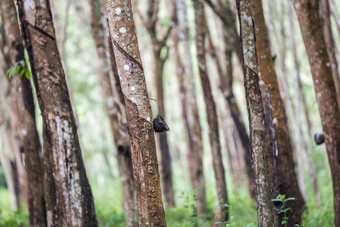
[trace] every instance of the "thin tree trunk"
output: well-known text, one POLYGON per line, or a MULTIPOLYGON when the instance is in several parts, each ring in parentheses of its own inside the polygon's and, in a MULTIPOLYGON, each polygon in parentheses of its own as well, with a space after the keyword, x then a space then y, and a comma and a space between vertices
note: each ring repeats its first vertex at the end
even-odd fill
MULTIPOLYGON (((122 113, 124 105, 121 100, 116 89, 111 85, 110 70, 111 69, 109 59, 106 54, 106 51, 109 46, 109 42, 111 42, 110 37, 105 35, 105 29, 103 23, 100 21, 103 19, 102 12, 102 6, 100 0, 91 0, 90 4, 91 8, 91 20, 92 34, 95 42, 97 54, 100 64, 98 67, 98 77, 102 92, 106 110, 110 123, 113 138, 116 148, 118 165, 123 186, 123 193, 124 199, 123 199, 126 221, 126 225, 129 227, 137 226, 137 214, 135 190, 132 169, 131 150, 130 152, 129 136, 127 130, 127 125, 122 113)), ((117 70, 113 70, 115 74, 117 70)))
POLYGON ((257 57, 255 46, 255 27, 253 23, 253 16, 251 10, 251 0, 236 0, 237 4, 241 35, 241 39, 243 50, 243 65, 246 97, 249 119, 251 143, 252 167, 254 172, 255 184, 256 185, 255 192, 257 202, 258 226, 274 226, 275 222, 272 203, 271 200, 272 192, 270 175, 268 169, 266 137, 266 131, 264 123, 264 112, 262 103, 261 92, 259 84, 258 66, 257 57))
POLYGON ((198 65, 199 67, 199 72, 203 89, 204 99, 206 106, 207 115, 209 128, 209 136, 211 147, 212 154, 213 158, 213 164, 215 173, 217 194, 218 204, 212 226, 218 226, 220 222, 224 222, 228 221, 229 214, 228 209, 224 204, 228 204, 227 192, 225 175, 224 168, 222 160, 221 148, 219 138, 218 118, 215 104, 212 93, 211 88, 209 77, 207 71, 206 57, 205 48, 205 36, 207 29, 205 22, 204 7, 202 0, 193 0, 193 4, 195 12, 196 44, 198 65))
POLYGON ((336 92, 332 76, 332 72, 324 38, 320 22, 319 11, 319 2, 316 0, 296 0, 294 6, 299 22, 302 35, 307 52, 311 68, 314 84, 316 94, 319 105, 319 109, 322 121, 323 130, 333 182, 334 202, 334 206, 335 214, 334 218, 335 226, 340 226, 340 154, 340 114, 337 101, 336 92))
MULTIPOLYGON (((232 118, 239 135, 244 151, 245 151, 244 158, 246 165, 247 171, 249 192, 252 198, 255 198, 255 188, 254 177, 252 172, 251 163, 250 144, 250 140, 246 130, 246 128, 242 120, 241 113, 237 104, 233 90, 233 76, 232 53, 234 52, 238 58, 241 63, 242 61, 242 56, 240 43, 236 25, 235 16, 233 11, 230 6, 230 3, 226 2, 219 1, 219 6, 215 5, 211 0, 205 0, 211 8, 221 20, 223 24, 224 30, 223 37, 225 45, 226 68, 224 74, 221 69, 219 73, 220 83, 220 88, 227 102, 227 105, 230 110, 232 118)), ((215 62, 219 62, 216 59, 215 62)), ((209 45, 212 47, 214 45, 209 45)), ((214 52, 212 50, 212 55, 214 52)), ((214 58, 218 58, 213 56, 212 56, 214 58)))
MULTIPOLYGON (((299 60, 297 55, 296 46, 295 32, 293 20, 293 15, 292 10, 288 4, 288 13, 290 28, 290 39, 292 46, 292 50, 293 54, 294 64, 296 75, 296 95, 297 93, 296 101, 297 99, 296 107, 300 106, 301 101, 302 103, 303 112, 307 125, 307 134, 308 132, 307 141, 305 138, 305 145, 306 143, 305 151, 307 166, 309 175, 313 186, 314 194, 315 201, 317 205, 320 205, 320 192, 319 192, 316 170, 312 163, 311 152, 308 152, 308 147, 313 147, 308 145, 313 139, 312 132, 312 128, 307 106, 306 99, 305 95, 303 91, 302 82, 300 76, 300 65, 299 60)), ((301 112, 296 110, 296 114, 300 116, 301 112)), ((302 131, 298 132, 302 135, 304 134, 302 131)), ((301 127, 298 128, 301 130, 301 127)))
POLYGON ((131 150, 134 176, 137 198, 137 207, 139 215, 138 220, 140 226, 166 226, 165 217, 162 201, 159 178, 157 158, 154 135, 151 120, 151 109, 142 65, 140 55, 131 6, 131 1, 110 0, 106 0, 106 9, 109 21, 111 38, 119 76, 125 103, 128 123, 128 129, 130 137, 131 150), (120 20, 115 19, 119 15, 120 20))
MULTIPOLYGON (((15 74, 9 80, 11 119, 11 123, 16 143, 18 147, 17 151, 20 151, 21 161, 25 169, 26 177, 24 180, 27 187, 27 197, 30 225, 35 226, 45 226, 46 220, 43 184, 43 177, 41 153, 41 147, 36 127, 34 103, 31 85, 29 80, 25 77, 19 78, 19 74, 15 74)), ((2 0, 1 5, 2 9, 1 10, 2 19, 5 26, 4 32, 5 48, 8 52, 5 51, 4 56, 8 59, 7 64, 7 69, 24 59, 24 48, 20 34, 15 5, 13 0, 2 0)))
POLYGON ((334 4, 333 0, 330 2, 329 2, 331 14, 333 15, 335 23, 336 23, 337 29, 340 34, 340 17, 337 11, 337 9, 335 3, 334 4))
MULTIPOLYGON (((17 170, 16 161, 14 154, 15 150, 12 145, 6 142, 11 139, 6 137, 8 136, 10 128, 10 123, 5 119, 8 118, 4 116, 6 112, 4 108, 1 105, 0 116, 0 132, 6 139, 4 140, 0 137, 0 159, 2 168, 4 172, 5 177, 8 189, 11 195, 11 205, 13 210, 18 210, 20 207, 20 202, 19 195, 20 197, 19 184, 19 178, 17 170)), ((1 91, 1 96, 5 95, 1 91)), ((4 100, 0 100, 1 103, 4 100)), ((1 76, 5 77, 4 75, 0 75, 1 76)))
MULTIPOLYGON (((166 132, 162 132, 158 134, 159 147, 161 152, 161 171, 163 179, 162 184, 163 182, 163 187, 165 199, 168 207, 174 207, 175 205, 174 193, 172 179, 171 160, 169 146, 167 140, 167 136, 166 132)), ((160 50, 156 50, 158 51, 153 51, 154 57, 154 75, 156 86, 157 101, 158 113, 164 118, 166 117, 165 112, 164 94, 163 83, 163 70, 165 62, 161 59, 160 50)))
POLYGON ((41 110, 43 123, 45 181, 47 225, 82 226, 97 226, 95 211, 91 189, 86 174, 81 152, 77 131, 77 127, 73 112, 65 76, 61 63, 57 47, 54 30, 49 1, 37 1, 17 0, 20 21, 22 26, 22 32, 30 61, 32 70, 32 74, 37 92, 39 104, 41 110))
POLYGON ((333 78, 336 91, 337 99, 338 104, 340 104, 340 77, 338 63, 336 58, 335 45, 332 29, 331 25, 329 0, 322 0, 321 4, 322 16, 323 32, 326 45, 330 62, 329 62, 327 66, 332 68, 332 72, 333 78))
POLYGON ((182 114, 184 121, 188 144, 188 150, 187 157, 189 168, 192 189, 198 189, 197 194, 196 206, 199 213, 207 213, 207 207, 205 193, 205 185, 202 155, 202 141, 201 130, 194 83, 194 76, 192 62, 192 55, 190 49, 189 33, 187 17, 187 8, 184 0, 176 0, 177 18, 178 25, 177 26, 177 34, 174 42, 175 52, 175 57, 177 64, 177 75, 180 87, 181 100, 182 106, 182 114))
MULTIPOLYGON (((236 128, 244 150, 245 151, 244 158, 246 165, 246 171, 248 178, 248 182, 249 192, 252 198, 255 198, 255 185, 253 173, 251 166, 251 159, 249 138, 245 127, 241 119, 241 114, 237 104, 234 94, 232 90, 232 84, 233 84, 231 60, 232 60, 232 52, 226 50, 227 62, 231 62, 227 64, 227 73, 223 73, 222 68, 217 56, 216 50, 212 42, 212 38, 211 37, 210 32, 207 32, 207 36, 209 45, 210 54, 215 62, 220 81, 220 88, 227 102, 228 107, 235 126, 236 128)), ((224 37, 225 42, 231 41, 225 37, 224 37)), ((236 155, 239 156, 239 154, 236 155)))

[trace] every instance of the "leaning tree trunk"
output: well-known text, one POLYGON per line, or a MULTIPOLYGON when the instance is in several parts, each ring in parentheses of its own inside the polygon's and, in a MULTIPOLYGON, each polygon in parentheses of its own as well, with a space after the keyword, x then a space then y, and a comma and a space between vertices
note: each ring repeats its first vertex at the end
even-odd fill
MULTIPOLYGON (((44 226, 46 222, 45 206, 44 199, 42 163, 41 154, 41 147, 35 121, 35 110, 31 85, 29 80, 24 76, 20 79, 18 74, 14 74, 8 84, 10 92, 11 123, 16 143, 15 144, 19 147, 15 150, 20 152, 20 159, 26 171, 24 182, 27 187, 27 201, 29 213, 30 225, 35 226, 44 226)), ((5 51, 4 56, 7 60, 7 69, 24 59, 24 48, 20 33, 14 1, 8 0, 1 0, 1 13, 3 22, 5 25, 4 33, 5 51)))
POLYGON ((17 0, 18 6, 19 16, 22 28, 22 33, 28 53, 31 65, 34 82, 37 92, 39 104, 43 119, 44 156, 45 176, 45 182, 47 222, 48 225, 81 226, 97 226, 95 211, 91 189, 87 178, 83 161, 77 133, 77 127, 72 108, 69 93, 56 42, 50 5, 48 0, 37 1, 17 0))
POLYGON ((255 31, 253 21, 253 16, 251 10, 251 0, 237 0, 238 15, 240 23, 241 39, 243 51, 243 64, 246 98, 248 109, 250 128, 252 163, 256 187, 255 192, 257 202, 258 226, 266 226, 270 227, 275 225, 275 220, 273 212, 273 208, 271 200, 272 196, 272 190, 267 157, 266 132, 264 121, 264 112, 262 102, 261 91, 259 83, 258 66, 255 44, 255 31))
POLYGON ((193 3, 195 12, 196 44, 198 65, 199 67, 199 72, 203 89, 204 99, 206 106, 207 115, 209 128, 209 136, 213 158, 213 164, 215 173, 217 194, 217 198, 219 202, 218 206, 216 210, 216 215, 213 221, 213 226, 219 225, 215 223, 225 222, 228 221, 228 208, 224 205, 228 203, 226 183, 224 168, 222 160, 221 149, 219 137, 218 118, 216 108, 211 89, 209 77, 208 77, 206 61, 205 56, 205 35, 207 27, 205 23, 204 6, 202 0, 193 0, 193 3))
POLYGON ((337 98, 338 104, 340 104, 340 77, 338 64, 336 56, 336 49, 332 30, 330 16, 331 15, 330 10, 329 0, 322 0, 321 7, 322 11, 322 16, 323 32, 326 45, 330 62, 330 66, 332 70, 332 72, 337 98))
MULTIPOLYGON (((272 172, 273 182, 273 192, 275 197, 279 194, 283 194, 289 197, 293 197, 296 199, 290 202, 291 209, 289 212, 289 225, 300 224, 304 207, 304 202, 300 191, 298 185, 292 151, 281 98, 278 87, 278 83, 272 58, 269 39, 267 29, 265 22, 261 0, 253 0, 251 4, 255 30, 257 57, 260 76, 260 85, 262 84, 264 91, 268 96, 270 106, 272 122, 267 122, 268 125, 272 125, 274 129, 274 143, 275 147, 273 150, 269 150, 270 166, 272 172)), ((278 214, 277 219, 279 224, 283 214, 278 214)))
POLYGON ((323 132, 325 140, 331 172, 333 182, 334 202, 334 206, 335 214, 334 218, 335 226, 340 226, 340 154, 340 114, 337 101, 336 92, 332 75, 332 71, 320 22, 320 18, 318 13, 319 7, 319 2, 316 0, 296 0, 294 6, 299 22, 302 35, 307 52, 311 68, 314 84, 316 94, 319 105, 319 110, 322 121, 323 132))
POLYGON ((140 226, 166 226, 165 217, 162 201, 160 186, 155 140, 151 120, 151 109, 142 65, 131 7, 131 1, 110 0, 106 0, 106 9, 109 21, 111 38, 122 90, 126 108, 126 113, 128 122, 134 175, 137 198, 137 207, 139 215, 138 220, 140 226))
POLYGON ((202 155, 202 141, 201 130, 194 83, 194 75, 192 65, 192 55, 190 51, 189 31, 188 26, 186 5, 184 0, 176 0, 177 26, 177 32, 175 35, 174 48, 176 63, 178 69, 180 66, 180 71, 177 69, 177 75, 179 83, 180 89, 182 108, 182 114, 184 121, 188 144, 188 150, 187 157, 189 168, 190 178, 192 186, 192 189, 198 189, 196 204, 198 213, 203 213, 207 212, 207 207, 205 193, 205 185, 202 155))
MULTIPOLYGON (((104 23, 106 27, 107 25, 106 21, 102 23, 103 15, 102 17, 101 2, 98 0, 91 0, 90 4, 91 8, 91 20, 92 34, 96 47, 97 54, 100 64, 98 67, 98 78, 101 87, 107 114, 109 118, 113 139, 116 147, 118 166, 123 186, 123 199, 126 221, 126 225, 129 227, 137 226, 137 214, 135 190, 132 171, 131 150, 130 152, 129 136, 127 130, 127 125, 122 112, 122 108, 124 105, 121 100, 116 89, 112 86, 111 81, 110 72, 112 71, 107 53, 109 46, 105 44, 109 44, 107 40, 111 42, 110 37, 105 35, 104 23)), ((118 71, 113 69, 114 73, 118 71)))

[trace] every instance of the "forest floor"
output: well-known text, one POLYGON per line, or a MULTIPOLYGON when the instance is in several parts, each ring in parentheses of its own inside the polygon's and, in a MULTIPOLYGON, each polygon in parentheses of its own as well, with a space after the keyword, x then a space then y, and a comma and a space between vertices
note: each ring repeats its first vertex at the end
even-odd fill
MULTIPOLYGON (((199 226, 201 227, 210 226, 213 218, 216 205, 215 192, 215 185, 214 178, 209 176, 213 176, 213 172, 212 168, 205 168, 206 189, 206 193, 209 210, 208 214, 200 215, 196 215, 194 209, 195 200, 194 193, 190 188, 189 176, 179 165, 179 162, 175 162, 178 166, 174 166, 175 174, 174 179, 182 179, 179 181, 175 181, 176 199, 176 208, 166 209, 167 226, 172 227, 186 227, 199 226)), ((89 174, 90 181, 94 196, 98 222, 100 226, 106 227, 119 226, 125 226, 124 218, 124 211, 122 207, 121 185, 118 175, 113 179, 107 178, 103 176, 96 176, 89 174)), ((318 172, 319 187, 321 191, 321 206, 317 207, 314 202, 312 188, 306 174, 307 184, 307 208, 304 214, 303 222, 303 226, 310 227, 328 227, 333 226, 333 195, 329 169, 328 165, 323 165, 327 160, 326 156, 320 152, 313 152, 313 159, 319 161, 315 164, 318 172)), ((246 227, 256 226, 256 203, 249 197, 246 185, 244 184, 237 190, 232 189, 232 184, 230 174, 228 176, 228 184, 230 204, 230 222, 225 226, 246 227)), ((4 188, 0 188, 0 227, 28 226, 28 214, 27 210, 24 206, 18 211, 12 211, 10 207, 10 195, 8 190, 4 188)))

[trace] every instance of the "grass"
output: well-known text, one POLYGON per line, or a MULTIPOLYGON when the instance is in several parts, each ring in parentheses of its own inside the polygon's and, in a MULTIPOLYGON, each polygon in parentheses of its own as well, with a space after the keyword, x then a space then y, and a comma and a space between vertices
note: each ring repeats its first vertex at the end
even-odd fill
MULTIPOLYGON (((203 214, 195 215, 194 209, 195 199, 193 191, 191 190, 189 177, 187 171, 182 171, 185 164, 178 162, 174 162, 174 179, 181 179, 174 182, 175 191, 176 207, 165 210, 167 223, 168 227, 187 227, 196 226, 205 227, 210 226, 214 215, 214 211, 217 205, 216 200, 215 183, 212 168, 208 168, 209 165, 205 165, 206 193, 208 208, 208 214, 203 214)), ((88 171, 88 173, 94 197, 99 226, 107 227, 112 226, 125 226, 125 216, 122 204, 122 189, 118 172, 114 172, 114 177, 109 177, 107 173, 103 175, 88 171)), ((307 208, 304 213, 302 226, 309 227, 330 227, 334 226, 333 221, 334 216, 333 211, 333 194, 329 167, 326 165, 327 161, 326 154, 320 151, 314 151, 312 154, 313 160, 317 160, 315 164, 318 173, 318 177, 321 196, 321 207, 315 205, 311 184, 306 173, 307 185, 307 198, 306 202, 307 208)), ((230 222, 225 226, 246 227, 252 227, 257 225, 256 203, 250 199, 245 183, 238 189, 234 191, 230 176, 227 181, 228 186, 230 214, 230 222)), ((24 205, 17 211, 12 210, 10 204, 10 195, 7 189, 0 187, 0 227, 28 226, 28 213, 24 205)))

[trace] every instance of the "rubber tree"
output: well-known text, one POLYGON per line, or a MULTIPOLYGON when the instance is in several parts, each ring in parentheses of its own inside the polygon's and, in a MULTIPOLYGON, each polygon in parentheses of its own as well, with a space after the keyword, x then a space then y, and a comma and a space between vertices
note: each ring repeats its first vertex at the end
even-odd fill
POLYGON ((262 101, 261 91, 259 83, 258 63, 255 45, 255 28, 253 22, 253 16, 251 10, 251 0, 236 0, 237 4, 240 28, 241 40, 243 52, 243 67, 245 86, 246 97, 249 120, 249 124, 251 143, 252 165, 255 181, 255 195, 257 203, 258 226, 275 226, 275 221, 272 202, 272 193, 271 180, 269 172, 266 138, 266 131, 264 121, 264 111, 262 101))
MULTIPOLYGON (((148 3, 147 12, 147 16, 145 16, 140 12, 136 1, 134 5, 134 10, 138 13, 139 17, 144 25, 150 37, 152 46, 152 51, 154 62, 154 67, 153 71, 156 90, 157 100, 156 99, 157 104, 158 112, 163 118, 166 118, 164 92, 164 67, 167 60, 169 56, 169 48, 167 44, 168 39, 172 30, 172 21, 174 14, 170 16, 170 22, 168 26, 165 30, 163 35, 159 35, 163 32, 158 22, 160 21, 159 14, 160 0, 150 0, 148 3)), ((162 132, 157 134, 159 145, 160 151, 162 183, 166 203, 168 207, 174 207, 175 205, 174 191, 173 187, 172 178, 171 159, 169 146, 166 132, 162 132)))
POLYGON ((198 189, 197 194, 196 206, 199 213, 204 213, 207 211, 207 207, 205 193, 205 185, 202 155, 202 137, 196 95, 196 91, 194 83, 194 76, 192 58, 192 54, 190 50, 189 29, 187 15, 187 7, 184 0, 176 0, 176 19, 177 24, 174 36, 174 56, 177 68, 176 72, 180 88, 180 92, 182 111, 182 115, 186 132, 188 144, 188 150, 187 157, 192 188, 193 190, 198 189))
POLYGON ((138 221, 139 226, 166 226, 164 210, 162 202, 156 148, 154 134, 153 130, 151 108, 147 90, 143 68, 138 47, 138 43, 130 0, 126 1, 114 0, 106 0, 106 10, 109 22, 111 39, 122 91, 124 99, 128 125, 128 130, 130 137, 130 142, 137 199, 138 221))
MULTIPOLYGON (((24 180, 27 194, 27 202, 29 213, 30 226, 44 226, 46 221, 45 207, 44 202, 43 177, 41 147, 35 121, 35 108, 30 80, 24 76, 19 77, 19 73, 14 73, 8 81, 9 91, 9 101, 11 113, 11 127, 15 138, 16 154, 17 160, 21 162, 25 171, 24 180)), ((24 47, 20 33, 14 1, 8 0, 1 0, 1 12, 2 20, 5 24, 3 32, 4 52, 5 63, 8 69, 21 61, 25 61, 24 52, 24 47)))
MULTIPOLYGON (((114 143, 116 148, 118 165, 119 170, 123 186, 123 200, 125 212, 126 225, 130 227, 137 226, 137 216, 136 199, 132 168, 131 152, 130 148, 129 137, 127 130, 127 126, 126 119, 123 112, 124 105, 116 88, 112 85, 110 72, 117 73, 117 70, 112 69, 110 60, 106 54, 110 52, 108 48, 110 48, 108 41, 111 41, 110 37, 105 35, 108 31, 107 27, 108 27, 107 21, 103 14, 102 6, 103 6, 102 2, 98 0, 90 0, 91 12, 91 21, 92 35, 95 43, 98 59, 100 64, 98 66, 98 78, 101 89, 106 111, 109 119, 114 143)), ((113 62, 115 68, 116 67, 115 62, 113 62)))
POLYGON ((221 147, 219 137, 218 118, 217 114, 216 105, 212 93, 209 77, 207 70, 206 53, 205 49, 206 29, 207 29, 205 19, 204 6, 202 0, 193 0, 193 4, 195 12, 196 44, 197 58, 202 87, 207 114, 207 118, 209 129, 209 137, 213 159, 213 164, 215 175, 218 204, 217 208, 215 212, 215 217, 213 221, 212 226, 217 226, 219 222, 224 222, 228 221, 229 214, 228 213, 228 207, 224 205, 229 203, 228 202, 226 183, 224 168, 222 160, 221 147))
POLYGON ((47 222, 47 226, 97 226, 94 203, 90 186, 87 178, 80 148, 76 122, 74 117, 65 75, 61 63, 56 41, 49 0, 34 1, 18 0, 17 2, 22 34, 27 51, 31 66, 33 79, 43 120, 43 141, 44 145, 43 149, 44 173, 44 182, 47 222))
POLYGON ((319 13, 319 1, 315 0, 295 0, 293 4, 297 15, 303 39, 309 60, 316 95, 319 106, 319 112, 320 114, 328 157, 333 182, 334 202, 334 218, 335 226, 340 226, 340 175, 338 174, 340 170, 340 114, 337 101, 336 91, 332 74, 332 70, 330 60, 328 55, 327 48, 323 34, 319 13))

